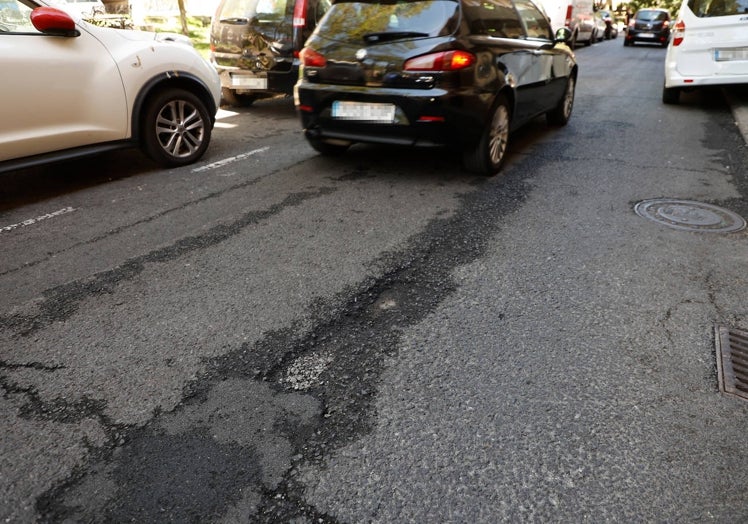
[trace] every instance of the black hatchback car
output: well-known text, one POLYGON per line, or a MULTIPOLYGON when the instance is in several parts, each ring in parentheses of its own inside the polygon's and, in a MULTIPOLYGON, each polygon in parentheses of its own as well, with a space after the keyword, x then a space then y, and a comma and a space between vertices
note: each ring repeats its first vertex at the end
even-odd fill
POLYGON ((341 0, 334 3, 301 50, 301 76, 294 89, 295 102, 308 143, 322 154, 338 154, 357 142, 418 146, 423 145, 452 146, 461 149, 466 169, 489 175, 497 173, 503 164, 510 131, 544 113, 550 124, 565 125, 572 113, 577 73, 574 55, 567 45, 572 33, 563 27, 554 35, 548 19, 531 0, 427 0, 403 1, 384 0, 341 0))
POLYGON ((629 22, 623 44, 625 46, 633 45, 637 42, 655 43, 663 47, 667 47, 670 36, 670 15, 668 11, 663 9, 648 8, 650 9, 640 9, 629 22))

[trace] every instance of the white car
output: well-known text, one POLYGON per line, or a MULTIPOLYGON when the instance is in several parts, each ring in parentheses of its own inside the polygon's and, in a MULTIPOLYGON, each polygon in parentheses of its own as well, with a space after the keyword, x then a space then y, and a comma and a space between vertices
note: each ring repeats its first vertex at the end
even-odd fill
POLYGON ((187 39, 172 35, 97 27, 43 0, 3 0, 5 8, 13 11, 13 15, 0 20, 0 61, 3 75, 0 110, 0 172, 120 148, 138 146, 155 161, 165 166, 181 166, 197 161, 207 149, 220 100, 220 80, 215 70, 191 45, 187 39))
POLYGON ((665 61, 665 80, 662 95, 663 102, 669 104, 678 103, 681 90, 690 88, 713 85, 748 84, 748 0, 717 1, 713 0, 684 0, 681 6, 677 22, 673 27, 665 61))

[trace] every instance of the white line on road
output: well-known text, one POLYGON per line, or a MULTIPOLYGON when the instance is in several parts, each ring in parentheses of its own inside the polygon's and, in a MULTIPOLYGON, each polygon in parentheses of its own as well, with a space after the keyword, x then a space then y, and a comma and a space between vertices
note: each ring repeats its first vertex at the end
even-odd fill
POLYGON ((32 225, 38 222, 75 211, 74 208, 69 206, 60 210, 33 218, 25 220, 19 223, 13 224, 0 228, 0 232, 6 232, 11 231, 18 228, 32 225))
POLYGON ((200 172, 218 168, 229 164, 238 161, 248 158, 252 156, 269 150, 269 145, 264 147, 231 157, 196 168, 193 169, 192 172, 200 172))

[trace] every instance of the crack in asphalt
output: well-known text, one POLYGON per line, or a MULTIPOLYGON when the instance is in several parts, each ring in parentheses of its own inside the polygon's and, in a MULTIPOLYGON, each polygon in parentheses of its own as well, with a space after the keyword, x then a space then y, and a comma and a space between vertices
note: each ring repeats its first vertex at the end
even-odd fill
MULTIPOLYGON (((383 254, 375 265, 390 269, 328 299, 320 299, 310 305, 312 330, 306 332, 298 325, 268 333, 254 345, 245 344, 227 354, 212 360, 206 374, 185 387, 182 403, 171 413, 158 415, 145 429, 130 433, 123 449, 142 445, 141 440, 155 438, 161 425, 176 424, 191 427, 191 411, 209 403, 217 388, 226 383, 264 384, 272 390, 276 402, 289 402, 300 395, 316 399, 320 409, 309 411, 304 423, 296 419, 274 419, 272 431, 287 441, 290 447, 282 465, 280 479, 270 476, 263 467, 254 490, 258 495, 252 519, 261 522, 289 521, 296 518, 334 524, 338 521, 305 502, 303 488, 296 477, 299 464, 320 464, 328 454, 369 432, 375 423, 374 403, 378 381, 385 366, 385 359, 397 352, 402 331, 422 320, 457 288, 451 275, 453 270, 480 257, 485 251, 502 217, 512 212, 523 202, 529 187, 519 176, 511 180, 500 178, 493 185, 481 180, 477 190, 461 197, 461 205, 452 217, 434 219, 401 250, 383 254), (304 357, 315 357, 323 364, 318 375, 302 387, 287 378, 295 362, 304 357)), ((76 520, 98 521, 97 515, 131 515, 137 508, 155 508, 147 492, 141 493, 143 500, 131 499, 127 509, 117 495, 94 509, 76 501, 76 495, 88 482, 84 472, 57 486, 38 500, 37 509, 47 520, 56 521, 62 516, 76 520)), ((233 490, 249 489, 237 480, 237 485, 225 486, 229 493, 200 493, 204 498, 201 505, 189 504, 189 514, 169 504, 165 514, 155 511, 137 513, 138 520, 156 522, 168 514, 177 520, 208 520, 219 517, 237 497, 233 490)), ((195 479, 177 463, 161 462, 163 468, 174 473, 172 482, 194 483, 195 479)), ((119 462, 118 469, 108 468, 107 477, 120 487, 129 485, 129 480, 115 471, 129 471, 119 462)), ((241 399, 248 413, 262 413, 267 408, 251 395, 241 399)), ((104 452, 87 468, 97 471, 116 458, 104 452)), ((240 462, 250 444, 233 448, 234 459, 240 462)), ((205 440, 204 446, 215 445, 205 440)))
POLYGON ((238 234, 246 227, 268 219, 286 209, 300 205, 308 200, 333 193, 335 188, 326 187, 313 191, 308 191, 291 194, 281 202, 272 206, 265 210, 249 212, 231 224, 216 226, 202 234, 181 239, 174 244, 126 261, 117 268, 97 274, 85 281, 77 281, 61 285, 46 291, 43 300, 38 304, 39 312, 35 314, 13 314, 0 317, 0 331, 15 331, 15 336, 26 337, 56 322, 67 320, 77 311, 80 303, 84 300, 95 296, 112 293, 121 282, 131 280, 144 271, 146 263, 157 263, 175 260, 191 252, 206 249, 216 245, 238 234))

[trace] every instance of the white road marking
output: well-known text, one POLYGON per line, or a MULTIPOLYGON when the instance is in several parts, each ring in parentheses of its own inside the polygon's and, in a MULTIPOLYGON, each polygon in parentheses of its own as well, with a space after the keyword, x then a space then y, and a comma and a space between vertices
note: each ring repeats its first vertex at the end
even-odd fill
POLYGON ((0 228, 0 232, 6 232, 11 231, 18 228, 23 227, 29 226, 39 222, 45 220, 66 214, 75 211, 75 208, 69 206, 60 210, 33 218, 25 220, 19 223, 13 224, 0 228))
POLYGON ((248 158, 252 156, 269 150, 269 146, 265 146, 265 147, 254 150, 238 155, 221 160, 202 166, 192 169, 192 172, 200 172, 218 168, 229 164, 238 161, 248 158))

